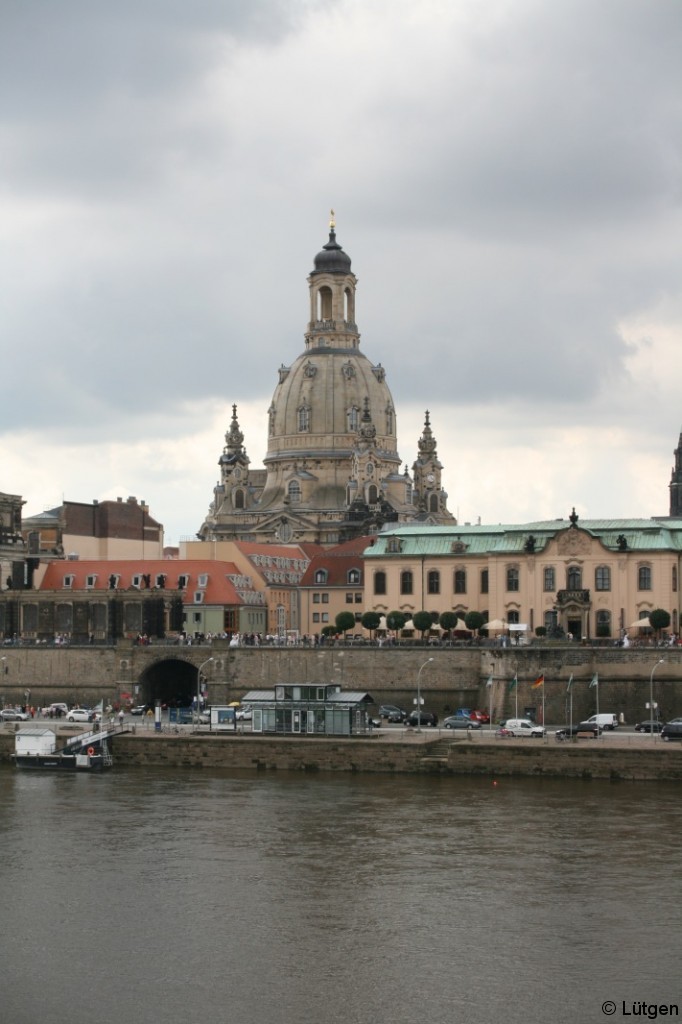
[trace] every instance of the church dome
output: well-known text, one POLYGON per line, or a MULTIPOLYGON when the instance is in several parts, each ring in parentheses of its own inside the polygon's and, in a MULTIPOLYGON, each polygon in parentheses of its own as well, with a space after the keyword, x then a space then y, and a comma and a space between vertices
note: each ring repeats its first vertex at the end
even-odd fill
POLYGON ((272 400, 268 457, 286 452, 291 456, 348 455, 357 441, 357 435, 364 409, 368 409, 382 448, 388 453, 396 453, 396 430, 393 400, 381 365, 376 366, 359 350, 320 348, 306 350, 290 367, 280 369, 280 379, 272 400))
POLYGON ((351 259, 337 242, 334 227, 330 229, 329 241, 315 257, 313 274, 326 273, 334 273, 349 274, 351 270, 351 259))

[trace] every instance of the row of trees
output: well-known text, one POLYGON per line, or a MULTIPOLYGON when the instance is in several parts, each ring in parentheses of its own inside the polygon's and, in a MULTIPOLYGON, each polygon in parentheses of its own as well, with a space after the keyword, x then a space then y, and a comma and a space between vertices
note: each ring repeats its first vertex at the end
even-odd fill
MULTIPOLYGON (((420 611, 411 616, 399 611, 391 611, 386 617, 386 627, 393 632, 400 632, 411 617, 416 630, 422 634, 422 638, 438 624, 443 630, 450 632, 455 628, 460 618, 455 612, 445 611, 435 618, 430 612, 420 611)), ((343 611, 336 616, 335 625, 325 627, 322 632, 327 635, 337 633, 347 634, 357 626, 354 613, 343 611)), ((372 634, 379 628, 382 616, 376 611, 367 611, 361 617, 360 624, 372 634)), ((467 630, 474 632, 484 627, 486 621, 481 612, 471 611, 465 615, 464 620, 467 630)))
MULTIPOLYGON (((456 612, 446 611, 437 616, 427 611, 420 611, 411 616, 415 629, 419 631, 424 639, 425 635, 432 630, 437 623, 444 630, 451 633, 460 619, 456 612)), ((327 635, 338 633, 346 634, 357 626, 354 614, 345 610, 336 616, 335 625, 324 627, 322 632, 327 635)), ((653 609, 648 616, 651 627, 657 635, 670 626, 671 618, 669 613, 663 609, 653 609)), ((401 611, 391 611, 386 617, 386 625, 389 630, 397 633, 403 629, 410 617, 401 611)), ((465 627, 472 633, 485 628, 486 620, 481 612, 471 611, 464 615, 465 627)), ((366 611, 360 619, 361 625, 372 634, 379 628, 382 616, 376 611, 366 611)), ((537 636, 544 636, 547 632, 545 627, 537 627, 535 631, 537 636)))

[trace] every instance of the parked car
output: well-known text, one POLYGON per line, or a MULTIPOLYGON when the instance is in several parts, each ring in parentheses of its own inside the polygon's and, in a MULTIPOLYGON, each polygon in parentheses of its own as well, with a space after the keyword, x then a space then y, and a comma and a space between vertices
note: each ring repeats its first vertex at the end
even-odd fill
POLYGON ((54 702, 47 707, 42 708, 42 715, 45 717, 57 717, 55 718, 66 716, 68 712, 68 705, 64 702, 54 702))
POLYGON ((490 716, 487 712, 480 710, 472 710, 469 717, 472 721, 476 721, 483 724, 486 724, 490 722, 490 716))
POLYGON ((682 718, 675 718, 665 724, 661 731, 661 735, 662 739, 667 741, 674 740, 682 740, 682 718))
POLYGON ((661 732, 664 723, 657 719, 653 720, 649 719, 636 724, 634 727, 636 732, 655 733, 661 732))
POLYGON ((587 722, 575 723, 571 726, 567 725, 563 727, 555 733, 556 740, 563 740, 572 736, 576 736, 580 733, 591 733, 596 738, 602 733, 602 729, 596 722, 586 721, 587 722))
POLYGON ((81 708, 74 708, 69 711, 66 717, 68 722, 84 722, 88 723, 95 721, 95 712, 89 709, 81 708))
POLYGON ((442 724, 444 728, 453 729, 461 729, 469 731, 479 729, 481 728, 481 722, 471 718, 470 719, 454 715, 444 719, 442 724))
POLYGON ((147 705, 145 704, 143 705, 139 705, 130 709, 129 713, 134 716, 142 716, 146 714, 147 709, 147 705))
POLYGON ((387 719, 390 722, 403 722, 407 716, 407 712, 403 709, 397 706, 389 704, 379 706, 379 717, 387 719))
POLYGON ((523 736, 534 738, 540 738, 545 735, 545 731, 544 727, 533 722, 529 719, 520 719, 508 719, 505 723, 504 727, 509 735, 513 737, 523 736))
POLYGON ((472 709, 464 707, 461 707, 456 709, 455 713, 455 717, 471 718, 472 713, 472 709))
POLYGON ((618 726, 618 716, 612 713, 599 713, 601 714, 596 714, 587 719, 586 722, 590 724, 596 724, 603 730, 614 731, 618 726))
POLYGON ((405 721, 405 725, 412 727, 419 725, 425 725, 431 727, 437 726, 438 722, 438 718, 436 714, 424 710, 420 711, 414 710, 410 714, 405 721))
POLYGON ((253 716, 253 712, 251 706, 245 705, 237 708, 235 713, 235 717, 237 721, 251 721, 253 716))
POLYGON ((13 721, 20 720, 24 721, 28 720, 30 716, 25 712, 18 708, 4 708, 0 713, 0 720, 5 721, 13 721))

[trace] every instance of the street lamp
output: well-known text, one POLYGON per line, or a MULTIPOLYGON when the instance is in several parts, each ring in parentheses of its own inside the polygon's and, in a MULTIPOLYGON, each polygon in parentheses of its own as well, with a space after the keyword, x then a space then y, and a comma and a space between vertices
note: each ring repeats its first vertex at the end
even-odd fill
POLYGON ((650 700, 649 704, 650 718, 650 732, 652 739, 654 736, 654 725, 653 714, 654 710, 653 695, 653 677, 656 670, 660 664, 664 663, 665 659, 661 657, 654 665, 650 674, 650 700))
POLYGON ((201 685, 202 672, 205 666, 214 661, 214 657, 210 657, 199 666, 197 680, 197 716, 196 720, 198 729, 200 722, 200 715, 201 703, 200 699, 201 685))
POLYGON ((420 679, 423 669, 431 662, 433 662, 434 658, 430 656, 421 666, 418 672, 417 679, 417 731, 421 733, 421 700, 420 679))

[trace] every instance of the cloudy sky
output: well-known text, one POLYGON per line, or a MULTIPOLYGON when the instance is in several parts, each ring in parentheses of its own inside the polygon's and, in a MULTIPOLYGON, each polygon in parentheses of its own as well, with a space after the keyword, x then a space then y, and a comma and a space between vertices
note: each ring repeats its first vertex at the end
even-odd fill
POLYGON ((134 496, 147 501, 171 544, 196 533, 206 514, 234 401, 253 466, 263 464, 269 404, 280 367, 301 353, 308 314, 307 274, 326 236, 330 207, 336 210, 337 234, 358 275, 357 319, 366 356, 384 365, 397 408, 400 457, 411 466, 427 407, 438 443, 450 508, 464 522, 521 522, 569 515, 573 505, 583 518, 666 515, 669 479, 682 419, 682 5, 678 0, 228 0, 3 0, 0 4, 0 334, 2 341, 1 490, 23 495, 29 515, 62 502, 134 496))

